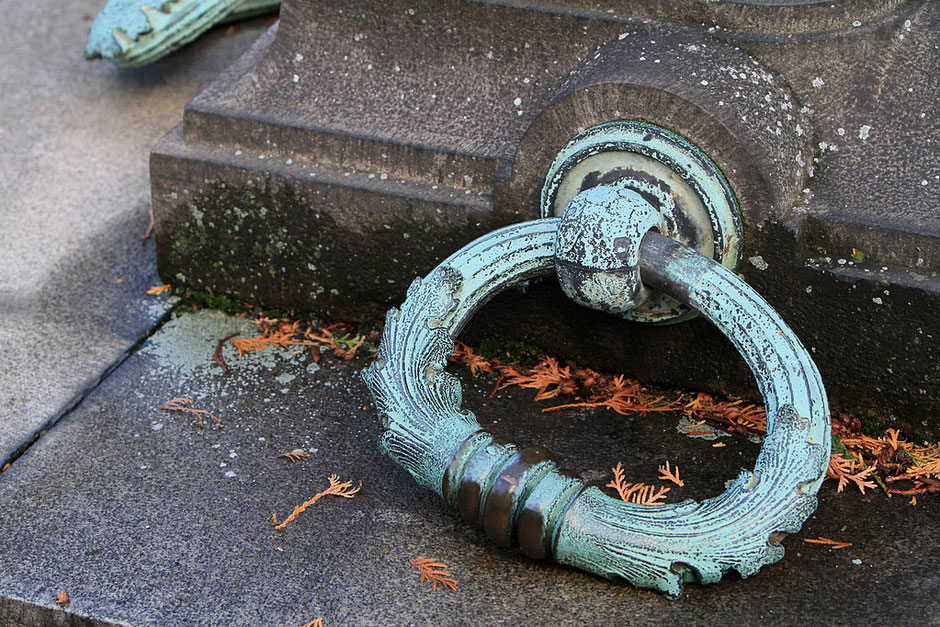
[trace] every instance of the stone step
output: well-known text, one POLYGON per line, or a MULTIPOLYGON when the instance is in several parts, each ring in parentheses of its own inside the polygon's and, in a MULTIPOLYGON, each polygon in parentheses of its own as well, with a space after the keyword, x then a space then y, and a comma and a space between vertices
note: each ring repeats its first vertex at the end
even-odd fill
MULTIPOLYGON (((496 227, 540 217, 540 191, 552 160, 576 134, 597 124, 623 119, 648 121, 683 135, 714 160, 728 179, 743 213, 745 229, 739 273, 761 291, 817 355, 834 407, 933 434, 940 428, 940 388, 933 364, 940 363, 940 321, 932 313, 940 304, 940 174, 934 165, 938 125, 935 38, 940 18, 927 4, 848 3, 792 7, 717 3, 669 8, 651 0, 632 4, 629 16, 614 2, 592 12, 567 3, 420 2, 410 9, 369 0, 308 3, 285 1, 279 26, 189 104, 181 125, 154 148, 151 171, 159 269, 165 280, 193 288, 344 319, 378 319, 403 300, 408 285, 466 243, 496 227), (897 356, 883 346, 905 346, 897 356)), ((559 291, 548 287, 537 306, 518 296, 486 310, 488 332, 520 338, 584 362, 670 385, 756 396, 752 378, 720 336, 690 324, 661 329, 605 324, 603 337, 580 323, 594 317, 569 314, 559 291), (636 353, 658 355, 669 349, 668 359, 636 360, 636 353), (610 346, 630 347, 615 356, 610 346)))
MULTIPOLYGON (((800 532, 784 539, 785 558, 743 581, 731 575, 712 586, 689 585, 679 602, 497 547, 377 451, 380 428, 372 400, 357 374, 368 360, 342 361, 325 352, 317 363, 307 350, 268 350, 239 357, 229 343, 222 353, 232 372, 226 376, 211 358, 220 339, 236 331, 249 338, 257 329, 246 320, 205 312, 183 314, 165 325, 64 420, 55 426, 0 476, 0 625, 67 624, 301 625, 322 616, 325 625, 432 624, 606 624, 679 622, 717 624, 810 624, 822 615, 831 623, 852 622, 910 624, 939 612, 940 546, 934 528, 940 502, 926 497, 915 507, 879 492, 837 494, 831 481, 822 488, 819 507, 800 532), (332 472, 363 487, 353 499, 323 497, 280 532, 271 527, 271 513, 282 519, 298 504, 325 488, 332 472), (458 591, 432 590, 408 561, 419 556, 441 559, 458 582, 458 591), (221 418, 221 429, 210 420, 201 429, 192 415, 159 410, 161 404, 180 395, 221 418), (837 551, 801 540, 820 536, 853 542, 851 547, 837 551), (298 449, 310 455, 294 465, 276 455, 298 449), (62 610, 52 601, 62 587, 70 594, 70 604, 62 610)), ((610 480, 609 468, 622 460, 629 478, 656 484, 657 467, 668 460, 679 467, 686 486, 668 492, 668 502, 718 495, 743 466, 752 466, 759 447, 727 436, 724 448, 679 434, 677 414, 624 417, 602 409, 580 409, 544 414, 530 390, 508 389, 491 398, 492 380, 474 379, 464 382, 464 400, 485 427, 522 444, 543 444, 597 486, 610 480)))

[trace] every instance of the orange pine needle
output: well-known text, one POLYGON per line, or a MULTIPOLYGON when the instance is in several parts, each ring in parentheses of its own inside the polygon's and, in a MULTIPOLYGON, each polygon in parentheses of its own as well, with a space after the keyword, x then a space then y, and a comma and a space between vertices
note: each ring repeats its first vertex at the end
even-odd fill
POLYGON ((622 465, 622 462, 618 461, 617 465, 611 468, 614 478, 604 486, 616 489, 622 501, 628 501, 629 496, 631 493, 630 489, 633 484, 627 483, 624 480, 624 473, 622 465))
POLYGON ((872 467, 864 468, 862 464, 857 460, 853 458, 849 458, 837 453, 833 453, 830 457, 829 466, 827 472, 827 477, 838 479, 838 483, 837 492, 842 492, 847 485, 851 482, 855 484, 864 495, 866 487, 873 489, 877 486, 873 481, 867 480, 873 471, 872 467))
POLYGON ((69 594, 65 588, 62 588, 55 596, 53 600, 57 605, 64 606, 68 604, 70 600, 69 594))
POLYGON ((223 426, 220 418, 203 409, 198 409, 191 407, 193 401, 187 398, 177 397, 161 405, 160 409, 171 411, 178 411, 190 413, 197 417, 200 427, 204 427, 204 417, 209 417, 216 421, 219 427, 223 426))
POLYGON ((611 469, 614 475, 614 479, 604 486, 615 488, 622 501, 645 505, 655 505, 664 503, 665 494, 671 489, 667 487, 660 487, 658 490, 653 486, 641 483, 629 483, 624 480, 624 474, 622 463, 618 461, 617 465, 611 469))
POLYGON ((327 489, 315 495, 311 498, 300 505, 296 506, 291 513, 284 521, 279 523, 276 514, 272 513, 272 523, 277 530, 282 530, 300 514, 324 496, 331 495, 346 498, 352 498, 358 493, 361 488, 361 481, 358 487, 352 488, 352 481, 340 482, 339 476, 335 474, 331 474, 328 478, 330 485, 327 489))
POLYGON ((146 290, 146 294, 151 295, 159 295, 171 292, 172 287, 168 284, 153 286, 146 290))
POLYGON ((426 581, 431 581, 433 585, 433 590, 437 590, 437 585, 440 584, 444 587, 456 591, 458 590, 456 579, 450 573, 445 570, 448 566, 432 558, 415 558, 408 561, 421 572, 420 584, 426 581))
POLYGON ((324 618, 320 617, 309 622, 302 626, 305 627, 323 627, 323 619, 324 618))
POLYGON ((295 450, 293 451, 277 455, 276 458, 289 460, 292 464, 296 463, 302 459, 310 457, 310 453, 300 450, 295 450))
POLYGON ((680 487, 684 487, 684 481, 680 478, 678 466, 671 470, 670 467, 670 463, 667 459, 665 466, 660 466, 658 469, 660 473, 659 479, 670 481, 680 487))
POLYGON ((852 546, 854 544, 850 542, 843 542, 821 537, 815 538, 804 538, 803 541, 809 543, 829 545, 833 549, 840 549, 852 546))

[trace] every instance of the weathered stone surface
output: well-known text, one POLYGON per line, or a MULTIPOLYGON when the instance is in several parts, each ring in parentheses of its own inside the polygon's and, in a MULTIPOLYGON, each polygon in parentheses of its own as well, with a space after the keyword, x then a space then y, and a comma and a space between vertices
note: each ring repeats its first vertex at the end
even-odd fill
MULTIPOLYGON (((917 507, 879 493, 837 495, 830 483, 823 489, 817 513, 798 535, 784 540, 787 556, 745 581, 728 578, 713 587, 690 586, 678 602, 497 548, 376 451, 380 426, 357 371, 366 361, 342 362, 328 355, 316 366, 307 351, 269 351, 237 359, 229 346, 224 354, 233 371, 227 376, 210 360, 218 339, 235 331, 250 334, 254 328, 243 320, 205 313, 187 314, 166 324, 79 406, 0 476, 0 624, 86 624, 84 619, 129 624, 300 624, 322 615, 326 624, 620 624, 624 623, 785 624, 862 622, 909 624, 937 614, 940 591, 936 499, 923 499, 917 507), (330 472, 364 483, 361 494, 350 500, 326 497, 278 533, 270 525, 272 511, 283 518, 296 504, 324 488, 330 472), (458 580, 459 592, 432 591, 407 561, 421 556, 441 559, 458 580), (159 411, 159 403, 182 394, 221 417, 225 426, 200 429, 191 415, 159 411), (854 546, 838 551, 800 541, 818 535, 851 541, 854 546), (295 466, 274 456, 297 448, 312 454, 295 466), (72 601, 63 613, 51 600, 64 586, 72 601)), ((622 459, 632 479, 656 483, 657 467, 667 459, 679 466, 687 487, 673 487, 668 500, 712 496, 756 457, 757 446, 726 437, 724 449, 676 433, 677 416, 624 417, 593 409, 542 414, 530 391, 509 389, 490 399, 491 382, 479 379, 465 386, 465 401, 486 427, 522 443, 542 443, 593 483, 607 482, 609 466, 622 459)))
MULTIPOLYGON (((940 426, 938 320, 939 180, 936 167, 939 13, 927 2, 740 3, 640 2, 553 3, 418 2, 408 8, 363 0, 355 2, 284 3, 280 26, 188 104, 183 122, 154 149, 152 172, 159 266, 164 279, 248 299, 345 318, 380 318, 388 307, 402 301, 408 283, 477 235, 508 223, 538 217, 538 193, 551 160, 578 131, 607 120, 636 119, 657 123, 689 138, 717 162, 731 182, 747 223, 740 270, 815 350, 836 411, 848 410, 935 434, 940 426)), ((490 309, 487 332, 514 336, 653 381, 754 395, 749 373, 732 365, 734 358, 715 331, 692 323, 663 330, 602 323, 603 335, 586 328, 554 289, 535 305, 509 296, 490 309)))
POLYGON ((146 288, 157 283, 152 242, 138 242, 148 223, 148 149, 173 124, 186 100, 238 55, 267 23, 260 21, 237 27, 230 37, 217 32, 185 52, 143 71, 120 71, 107 64, 87 64, 80 55, 89 24, 82 15, 93 16, 104 2, 83 0, 64 7, 58 2, 39 1, 6 6, 0 25, 0 81, 4 86, 0 107, 0 369, 0 466, 49 423, 53 423, 141 338, 167 310, 166 299, 144 295, 146 288))

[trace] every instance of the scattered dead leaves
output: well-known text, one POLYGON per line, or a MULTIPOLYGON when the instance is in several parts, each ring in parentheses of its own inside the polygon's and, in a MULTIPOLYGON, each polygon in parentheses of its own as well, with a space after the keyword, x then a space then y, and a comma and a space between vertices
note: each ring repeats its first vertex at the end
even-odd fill
POLYGON ((171 285, 167 284, 153 286, 146 290, 146 294, 154 296, 172 292, 171 285))
POLYGON ((438 584, 445 588, 448 588, 454 591, 458 590, 456 579, 446 570, 449 567, 433 558, 415 558, 409 560, 411 565, 420 571, 421 575, 420 583, 427 581, 431 581, 433 585, 433 590, 437 589, 438 584))
POLYGON ((816 538, 804 538, 803 541, 809 543, 829 545, 831 549, 840 549, 849 547, 853 545, 853 543, 834 540, 820 536, 816 538))
POLYGON ((69 594, 65 588, 62 588, 55 596, 53 600, 57 605, 64 606, 68 604, 70 600, 69 594))
MULTIPOLYGON (((654 412, 682 412, 691 422, 687 435, 709 435, 707 428, 719 428, 742 440, 767 435, 767 417, 763 406, 740 399, 721 399, 704 391, 688 394, 654 395, 636 381, 622 376, 610 377, 568 361, 563 363, 547 355, 529 368, 516 363, 504 364, 495 359, 487 360, 470 347, 458 342, 450 361, 466 365, 474 377, 484 373, 496 378, 493 393, 514 385, 536 390, 535 401, 573 397, 572 401, 543 408, 544 412, 580 407, 604 407, 623 415, 654 412)), ((862 492, 879 487, 888 495, 940 494, 940 443, 916 445, 902 439, 897 429, 889 429, 879 438, 863 435, 861 420, 842 414, 833 418, 833 450, 826 476, 837 481, 837 491, 842 492, 848 486, 854 486, 862 492)), ((715 442, 711 447, 724 448, 725 442, 715 442)), ((640 498, 638 489, 630 497, 640 498)), ((661 476, 665 480, 672 481, 671 477, 661 476)))
POLYGON ((303 459, 310 457, 310 453, 300 450, 296 450, 278 455, 276 457, 279 459, 284 459, 289 461, 294 464, 303 459))
POLYGON ((209 417, 216 421, 219 427, 223 426, 220 418, 210 413, 208 410, 198 409, 191 406, 193 401, 188 398, 178 397, 170 400, 160 406, 161 410, 186 412, 196 416, 200 427, 204 427, 204 417, 209 417))
POLYGON ((352 498, 361 490, 361 483, 355 488, 352 487, 352 481, 340 482, 340 476, 333 474, 328 477, 330 485, 327 489, 315 495, 300 505, 295 506, 292 512, 283 522, 279 522, 276 513, 272 513, 272 523, 277 530, 282 530, 299 515, 309 507, 325 496, 331 495, 346 498, 352 498))
POLYGON ((872 489, 877 486, 874 482, 867 479, 875 469, 870 467, 865 468, 863 463, 853 456, 847 458, 841 454, 833 453, 830 457, 829 466, 827 472, 827 477, 838 480, 837 492, 841 492, 850 482, 855 484, 864 495, 866 487, 872 489))
POLYGON ((349 325, 338 323, 319 328, 311 324, 304 325, 299 321, 286 318, 271 318, 263 317, 259 314, 251 319, 261 328, 261 335, 249 338, 234 338, 230 340, 237 350, 239 359, 246 353, 259 351, 272 347, 284 349, 294 346, 306 346, 310 348, 312 359, 316 364, 322 357, 321 348, 329 348, 336 357, 347 361, 355 359, 366 340, 366 336, 353 334, 349 325))

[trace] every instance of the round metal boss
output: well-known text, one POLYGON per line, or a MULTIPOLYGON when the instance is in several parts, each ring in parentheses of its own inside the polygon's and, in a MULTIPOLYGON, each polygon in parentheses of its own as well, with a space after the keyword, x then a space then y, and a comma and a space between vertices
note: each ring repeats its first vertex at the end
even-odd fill
MULTIPOLYGON (((664 216, 666 230, 662 234, 677 240, 732 270, 736 266, 742 234, 740 212, 729 184, 715 163, 685 138, 656 125, 632 121, 616 121, 593 127, 575 136, 556 157, 547 173, 541 196, 541 214, 543 218, 561 215, 574 197, 587 189, 629 178, 631 186, 664 216)), ((695 311, 662 293, 653 291, 642 305, 633 310, 618 315, 630 320, 653 323, 673 323, 695 316, 695 311)))

